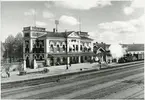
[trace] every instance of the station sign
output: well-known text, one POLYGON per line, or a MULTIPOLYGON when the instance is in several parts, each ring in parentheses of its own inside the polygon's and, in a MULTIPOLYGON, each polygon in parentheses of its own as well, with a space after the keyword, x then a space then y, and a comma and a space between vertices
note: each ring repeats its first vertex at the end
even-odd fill
POLYGON ((34 31, 45 32, 45 28, 37 27, 24 27, 23 29, 24 31, 28 31, 33 30, 34 31))

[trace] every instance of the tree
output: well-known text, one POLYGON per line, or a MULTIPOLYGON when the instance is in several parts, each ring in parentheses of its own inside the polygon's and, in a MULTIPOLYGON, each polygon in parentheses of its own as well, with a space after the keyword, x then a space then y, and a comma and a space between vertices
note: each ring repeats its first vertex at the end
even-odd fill
POLYGON ((19 33, 14 37, 13 35, 9 35, 6 39, 4 45, 5 49, 4 58, 8 58, 11 63, 13 57, 13 59, 16 58, 21 59, 23 56, 23 37, 21 33, 19 33))
POLYGON ((13 51, 14 46, 13 48, 14 44, 14 40, 15 40, 13 35, 9 35, 6 39, 4 45, 5 43, 4 47, 5 45, 5 51, 6 49, 5 53, 4 57, 5 55, 5 58, 9 58, 11 63, 12 59, 12 58, 14 54, 14 49, 13 51))
POLYGON ((14 48, 15 58, 22 58, 23 56, 23 37, 21 33, 18 33, 15 38, 14 44, 14 48))
POLYGON ((3 43, 1 41, 1 60, 3 61, 5 49, 3 43))

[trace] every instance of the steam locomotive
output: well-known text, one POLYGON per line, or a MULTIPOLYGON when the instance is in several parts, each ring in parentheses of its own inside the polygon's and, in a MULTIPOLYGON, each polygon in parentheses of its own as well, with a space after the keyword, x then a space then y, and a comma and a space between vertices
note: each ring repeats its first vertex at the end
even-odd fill
POLYGON ((139 58, 139 54, 125 54, 124 56, 118 59, 118 63, 123 63, 136 61, 145 59, 140 57, 139 58))

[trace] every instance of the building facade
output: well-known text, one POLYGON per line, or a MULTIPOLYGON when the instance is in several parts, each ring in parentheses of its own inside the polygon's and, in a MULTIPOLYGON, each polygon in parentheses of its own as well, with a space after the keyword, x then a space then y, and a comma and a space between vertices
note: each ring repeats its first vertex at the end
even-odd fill
POLYGON ((27 68, 28 67, 33 68, 33 67, 32 63, 35 58, 38 64, 39 63, 43 63, 45 62, 47 66, 63 65, 71 63, 71 64, 88 62, 92 57, 94 55, 93 50, 93 48, 92 39, 87 36, 89 36, 87 32, 77 32, 73 31, 63 32, 56 32, 54 28, 53 31, 46 31, 46 29, 45 28, 35 27, 24 27, 23 30, 24 37, 23 46, 23 57, 26 61, 27 68))

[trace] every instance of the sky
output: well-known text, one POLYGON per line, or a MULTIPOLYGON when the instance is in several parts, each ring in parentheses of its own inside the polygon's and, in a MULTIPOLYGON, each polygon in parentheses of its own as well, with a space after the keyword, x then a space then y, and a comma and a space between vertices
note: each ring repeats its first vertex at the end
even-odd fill
POLYGON ((145 15, 144 12, 144 0, 132 0, 128 1, 94 0, 74 0, 56 1, 52 0, 54 1, 2 1, 1 4, 1 40, 4 41, 7 36, 11 34, 14 36, 18 33, 21 32, 22 34, 23 27, 32 26, 45 27, 48 31, 52 31, 55 26, 55 20, 59 20, 58 31, 80 31, 78 30, 84 31, 89 33, 90 37, 94 39, 94 42, 117 43, 144 43, 145 38, 144 40, 145 35, 144 30, 144 19, 143 19, 145 15), (81 26, 81 28, 78 27, 81 26))

